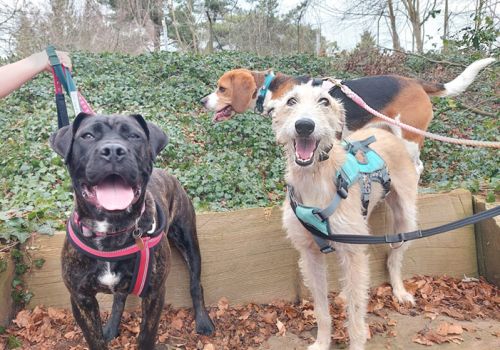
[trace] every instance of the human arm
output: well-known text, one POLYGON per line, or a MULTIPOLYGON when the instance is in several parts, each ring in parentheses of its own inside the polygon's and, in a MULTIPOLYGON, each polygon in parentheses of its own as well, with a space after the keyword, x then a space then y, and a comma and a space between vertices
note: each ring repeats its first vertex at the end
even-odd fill
MULTIPOLYGON (((19 61, 0 67, 0 98, 3 98, 43 71, 50 71, 51 68, 48 56, 45 51, 41 51, 19 61)), ((69 55, 65 52, 57 51, 57 54, 62 64, 70 69, 71 69, 72 65, 69 55)))

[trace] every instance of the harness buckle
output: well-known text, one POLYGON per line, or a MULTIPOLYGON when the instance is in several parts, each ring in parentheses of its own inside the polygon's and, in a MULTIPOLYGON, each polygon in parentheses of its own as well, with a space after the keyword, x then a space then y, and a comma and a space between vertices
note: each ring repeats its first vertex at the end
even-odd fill
POLYGON ((346 199, 348 195, 348 184, 346 180, 341 176, 339 176, 337 183, 337 192, 339 196, 343 199, 346 199))
POLYGON ((312 213, 313 215, 321 221, 324 221, 325 219, 322 215, 320 211, 313 210, 312 213))
POLYGON ((330 245, 320 248, 321 253, 322 253, 326 254, 334 252, 336 250, 331 246, 330 245))

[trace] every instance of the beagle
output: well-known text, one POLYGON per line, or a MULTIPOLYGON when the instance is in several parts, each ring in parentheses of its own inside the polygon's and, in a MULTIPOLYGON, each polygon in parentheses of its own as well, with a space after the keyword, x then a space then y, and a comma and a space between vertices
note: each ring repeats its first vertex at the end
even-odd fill
MULTIPOLYGON (((401 122, 423 130, 427 129, 433 117, 432 105, 429 96, 437 96, 442 97, 460 94, 473 82, 479 71, 496 60, 492 57, 472 62, 460 75, 450 82, 443 84, 395 75, 385 75, 365 77, 342 82, 359 95, 371 107, 392 118, 399 117, 401 122)), ((200 101, 204 107, 215 112, 213 121, 218 122, 230 119, 237 113, 242 113, 256 107, 259 95, 261 97, 262 113, 267 114, 272 111, 274 103, 297 85, 304 84, 312 79, 308 76, 293 77, 280 73, 253 71, 245 69, 236 69, 224 73, 218 81, 216 91, 204 97, 200 101)), ((370 123, 380 121, 349 99, 340 89, 336 88, 330 91, 331 96, 342 103, 346 112, 346 120, 343 132, 347 134, 359 129, 370 123)), ((417 143, 421 149, 424 137, 410 132, 403 131, 401 136, 408 141, 417 143)))

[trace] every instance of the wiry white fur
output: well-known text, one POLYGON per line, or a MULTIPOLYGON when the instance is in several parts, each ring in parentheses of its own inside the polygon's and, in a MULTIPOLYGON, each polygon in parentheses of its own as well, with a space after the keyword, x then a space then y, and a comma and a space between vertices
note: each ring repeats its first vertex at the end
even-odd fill
MULTIPOLYGON (((345 159, 345 152, 335 137, 336 132, 342 129, 344 114, 343 107, 325 91, 307 84, 296 87, 276 103, 273 115, 273 128, 278 142, 284 145, 287 155, 287 165, 286 182, 293 186, 297 196, 303 205, 325 208, 334 197, 336 190, 333 178, 345 159), (311 165, 304 167, 295 164, 294 141, 296 137, 295 122, 301 118, 308 118, 314 120, 315 128, 312 136, 319 142, 318 148, 333 144, 328 161, 318 162, 318 151, 316 151, 311 165), (297 100, 297 104, 288 107, 287 100, 292 97, 297 100), (330 106, 325 106, 318 102, 322 98, 327 98, 330 102, 330 106)), ((378 141, 371 146, 385 159, 391 173, 392 186, 387 201, 393 212, 395 233, 416 230, 416 208, 417 178, 413 163, 398 137, 380 129, 365 129, 353 133, 352 138, 359 140, 374 134, 378 141)), ((300 254, 299 264, 306 286, 310 289, 315 306, 314 310, 318 326, 317 339, 308 350, 328 350, 331 342, 331 319, 329 314, 325 256, 319 250, 311 235, 297 219, 287 199, 283 208, 283 222, 288 236, 300 254)), ((365 317, 368 300, 369 274, 368 258, 365 245, 334 244, 342 272, 342 283, 349 321, 348 326, 351 350, 363 350, 368 333, 365 317)), ((329 220, 331 232, 368 235, 369 229, 361 213, 360 187, 355 183, 349 190, 349 194, 329 220)), ((394 295, 401 302, 413 302, 413 297, 405 290, 401 276, 402 256, 408 246, 407 242, 402 247, 391 251, 387 263, 394 295)), ((369 209, 369 215, 383 194, 380 184, 373 183, 369 209)))
POLYGON ((445 84, 444 83, 445 91, 442 93, 438 96, 452 96, 457 95, 465 91, 468 86, 472 83, 479 72, 485 67, 489 65, 496 60, 493 58, 486 58, 484 59, 478 60, 469 65, 460 75, 453 80, 445 84))

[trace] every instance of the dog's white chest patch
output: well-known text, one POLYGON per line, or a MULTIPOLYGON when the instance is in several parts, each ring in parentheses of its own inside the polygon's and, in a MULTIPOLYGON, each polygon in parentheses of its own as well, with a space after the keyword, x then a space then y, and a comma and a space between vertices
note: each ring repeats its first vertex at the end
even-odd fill
POLYGON ((111 270, 109 262, 106 262, 106 267, 104 271, 99 275, 98 279, 101 284, 106 286, 110 288, 113 291, 114 286, 120 281, 120 274, 113 273, 111 270))

